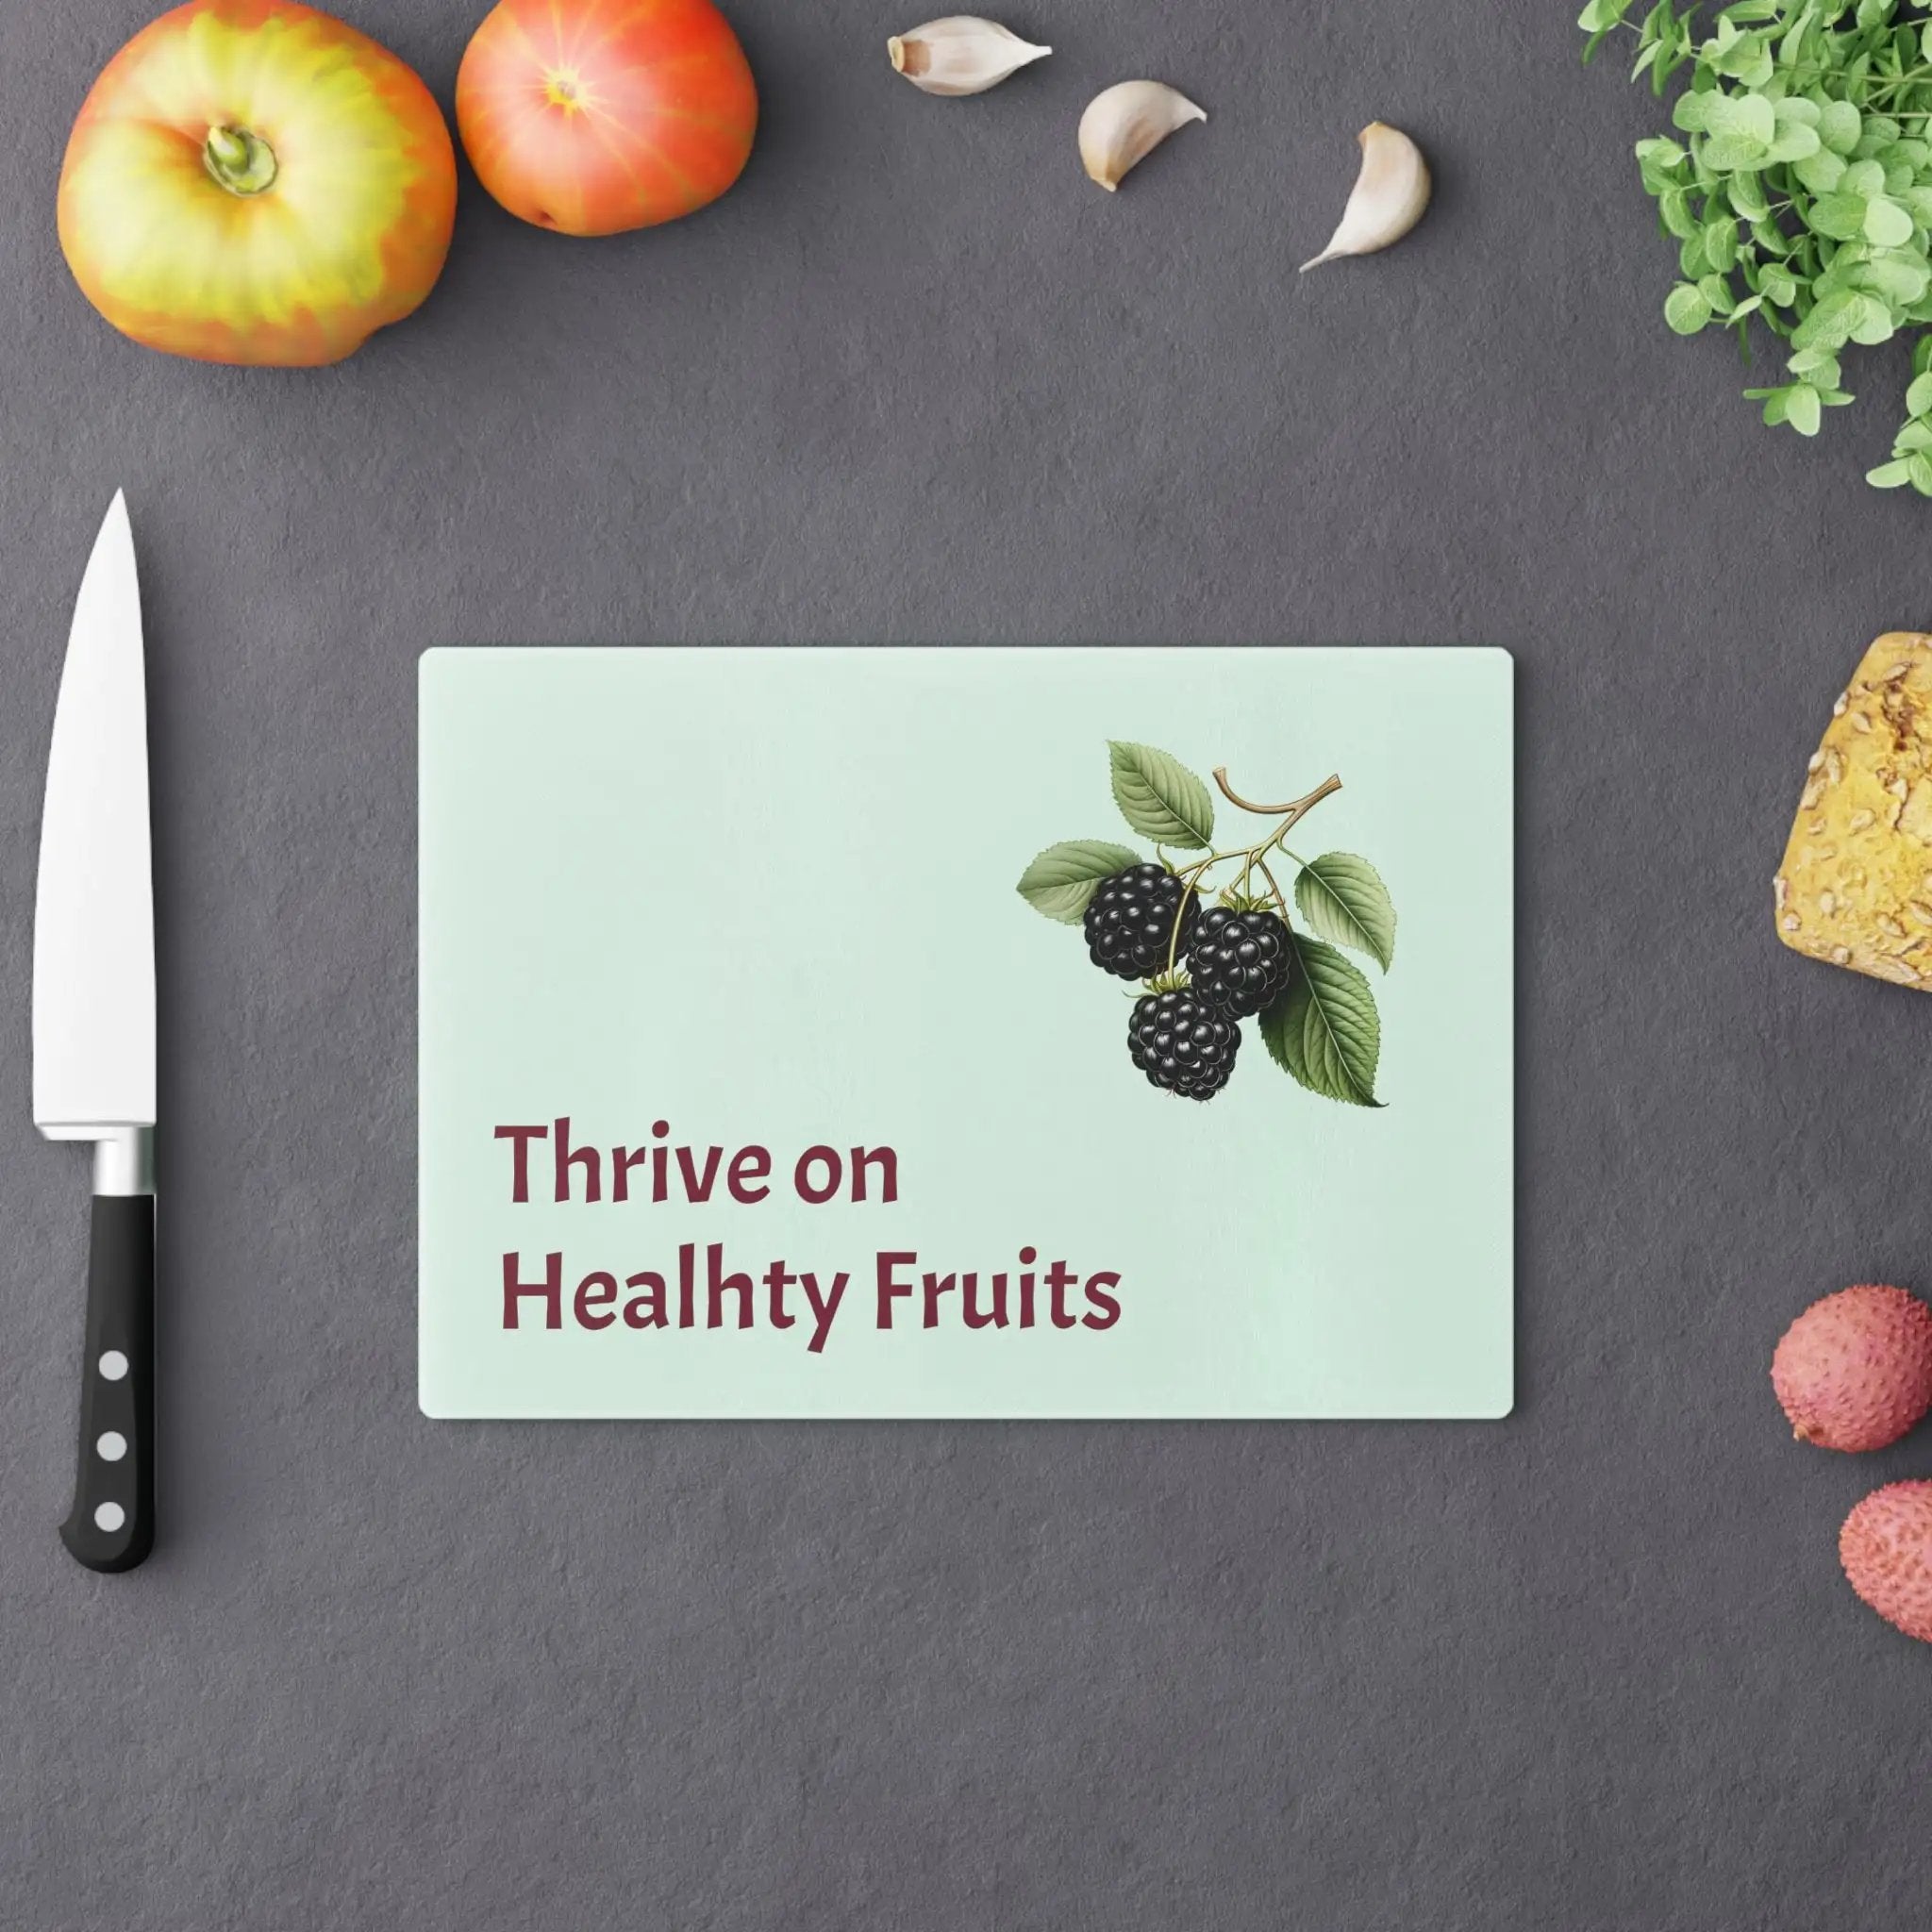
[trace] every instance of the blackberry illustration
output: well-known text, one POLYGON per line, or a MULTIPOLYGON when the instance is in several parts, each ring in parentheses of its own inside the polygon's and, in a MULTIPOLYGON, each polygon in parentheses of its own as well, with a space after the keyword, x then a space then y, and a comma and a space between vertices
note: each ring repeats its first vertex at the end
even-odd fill
POLYGON ((1292 974, 1293 957, 1288 926, 1274 911, 1261 908, 1241 909, 1214 907, 1199 922, 1187 954, 1187 968, 1194 993, 1204 1004, 1238 1021, 1268 1008, 1286 988, 1292 974))
POLYGON ((1151 978, 1168 968, 1172 944, 1176 958, 1184 952, 1200 916, 1199 893, 1184 887, 1181 878, 1158 863, 1141 863, 1104 879, 1093 892, 1084 917, 1084 930, 1091 960, 1108 973, 1128 980, 1151 978), (1178 943, 1174 945, 1175 913, 1181 918, 1178 943))
POLYGON ((1114 994, 1132 1002, 1128 1044, 1134 1064, 1161 1091, 1205 1101, 1221 1091, 1231 1076, 1243 1025, 1252 1018, 1266 1059, 1307 1091, 1334 1102, 1374 1110, 1382 1030, 1374 988, 1351 952, 1388 974, 1396 951, 1396 913, 1386 883, 1366 857, 1342 849, 1301 855, 1288 842, 1310 812, 1342 788, 1339 774, 1280 805, 1260 802, 1237 791, 1224 765, 1212 768, 1210 785, 1172 754, 1157 746, 1115 739, 1107 743, 1108 788, 1127 828, 1154 851, 1091 836, 1064 840, 1038 851, 1016 883, 1019 895, 1041 918, 1082 930, 1091 960, 1110 975, 1140 985, 1114 994), (1217 794, 1241 819, 1217 833, 1217 794))
POLYGON ((1131 1058, 1153 1085, 1180 1096, 1206 1101, 1220 1091, 1232 1074, 1241 1038, 1238 1023, 1205 1005, 1188 987, 1143 995, 1134 1005, 1127 1037, 1131 1058))

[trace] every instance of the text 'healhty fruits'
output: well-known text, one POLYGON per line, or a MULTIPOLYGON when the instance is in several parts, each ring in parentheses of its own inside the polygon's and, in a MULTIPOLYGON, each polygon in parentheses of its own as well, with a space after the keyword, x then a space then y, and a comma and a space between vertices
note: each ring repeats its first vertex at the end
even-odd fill
POLYGON ((703 208, 731 188, 748 160, 758 119, 758 96, 749 66, 729 24, 708 0, 502 0, 479 25, 463 57, 457 82, 457 115, 463 145, 484 187, 506 208, 528 223, 577 236, 601 236, 661 224, 703 208))
POLYGON ((356 350, 375 329, 411 314, 438 280, 452 236, 457 189, 453 144, 438 106, 412 69, 362 33, 295 0, 193 0, 154 20, 121 49, 95 81, 72 132, 58 187, 58 232, 64 255, 86 297, 122 333, 162 351, 213 362, 302 366, 333 363, 356 350))
POLYGON ((1798 1316, 1777 1344, 1771 1370, 1774 1390, 1798 1439, 1826 1449, 1855 1452, 1876 1450, 1900 1440, 1932 1409, 1932 1307, 1900 1287, 1861 1283, 1823 1298, 1798 1316))

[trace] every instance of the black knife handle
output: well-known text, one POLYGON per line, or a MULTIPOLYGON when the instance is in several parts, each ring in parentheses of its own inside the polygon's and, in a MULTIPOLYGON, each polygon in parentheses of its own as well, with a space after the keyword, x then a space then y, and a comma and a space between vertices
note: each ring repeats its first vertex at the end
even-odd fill
POLYGON ((93 1196, 77 1472, 73 1507, 59 1533, 69 1551, 84 1567, 110 1574, 134 1569, 149 1556, 154 1539, 154 1197, 150 1194, 93 1196))

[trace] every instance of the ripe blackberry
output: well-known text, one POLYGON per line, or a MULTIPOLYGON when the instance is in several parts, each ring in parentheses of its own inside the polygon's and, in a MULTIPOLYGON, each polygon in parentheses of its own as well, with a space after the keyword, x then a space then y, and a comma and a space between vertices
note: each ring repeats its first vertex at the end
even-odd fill
POLYGON ((1135 1004, 1129 1024, 1129 1050, 1135 1065, 1143 1071, 1151 1084, 1178 1095, 1205 1101, 1220 1091, 1231 1075, 1241 1039, 1238 1022, 1205 1006, 1189 988, 1143 995, 1135 1004))
POLYGON ((1194 993, 1208 1006, 1236 1020, 1254 1015, 1271 1005, 1288 985, 1294 966, 1289 929, 1277 913, 1265 909, 1236 910, 1215 906, 1201 919, 1188 952, 1187 968, 1194 993))
POLYGON ((1200 914, 1199 893, 1188 890, 1183 908, 1181 879, 1159 865, 1149 861, 1104 879, 1094 893, 1084 917, 1084 930, 1091 959, 1106 972, 1128 980, 1150 978, 1168 968, 1171 943, 1175 960, 1184 953, 1200 914), (1176 911, 1181 917, 1178 942, 1174 944, 1176 911))

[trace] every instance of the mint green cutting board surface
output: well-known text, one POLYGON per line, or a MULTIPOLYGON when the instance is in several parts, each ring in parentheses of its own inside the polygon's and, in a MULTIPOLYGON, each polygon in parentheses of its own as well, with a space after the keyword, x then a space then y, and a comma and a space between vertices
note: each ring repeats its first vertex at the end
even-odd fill
POLYGON ((1512 673, 1500 650, 1100 648, 1082 649, 443 649, 425 654, 421 672, 421 1406, 434 1417, 1500 1417, 1512 1402, 1512 673), (1126 1055, 1132 988, 1090 965, 1079 928, 1042 919, 1013 890, 1041 847, 1076 837, 1138 845, 1108 793, 1108 740, 1147 742, 1266 803, 1344 779, 1288 841, 1300 854, 1360 852, 1382 873, 1401 919, 1391 971, 1362 961, 1382 1011, 1376 1111, 1317 1098, 1274 1066, 1250 1020, 1229 1087, 1205 1105, 1157 1092, 1126 1055), (753 1327, 579 1327, 572 1296, 585 1275, 665 1274, 673 1321, 680 1245, 695 1243, 702 1324, 706 1250, 720 1243, 725 1270, 849 1274, 820 1353, 803 1294, 788 1290, 791 1328, 772 1326, 762 1284, 753 1327), (1078 1272, 1119 1274, 1112 1326, 1035 1327, 965 1328, 954 1292, 926 1329, 916 1292, 877 1325, 876 1255, 917 1253, 901 1274, 1019 1271, 1024 1245, 1078 1272), (649 1145, 661 1120, 671 1146, 769 1149, 772 1193, 760 1203, 652 1201, 641 1166, 625 1203, 609 1199, 609 1147, 649 1145), (573 1143, 605 1149, 604 1200, 555 1202, 549 1143, 532 1144, 529 1202, 512 1201, 512 1147, 493 1131, 568 1116, 573 1143), (898 1198, 805 1204, 791 1185, 794 1158, 814 1144, 894 1150, 898 1198), (561 1328, 528 1296, 504 1327, 505 1255, 537 1281, 559 1254, 561 1328))

